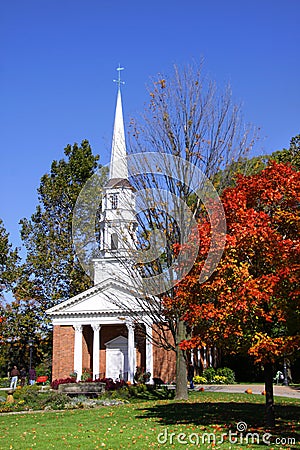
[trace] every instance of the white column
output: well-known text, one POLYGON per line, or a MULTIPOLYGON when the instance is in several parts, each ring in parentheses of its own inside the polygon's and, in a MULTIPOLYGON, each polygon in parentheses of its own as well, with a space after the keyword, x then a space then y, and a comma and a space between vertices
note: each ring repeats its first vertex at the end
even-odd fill
POLYGON ((207 351, 205 345, 203 348, 203 367, 204 369, 207 368, 207 351))
POLYGON ((197 350, 197 366, 200 367, 201 367, 201 351, 199 347, 197 350))
POLYGON ((128 331, 128 382, 129 380, 132 384, 134 380, 135 362, 135 353, 134 332, 134 328, 133 324, 129 323, 126 323, 126 324, 128 331))
POLYGON ((150 383, 152 383, 153 373, 153 351, 152 332, 152 326, 145 324, 146 328, 146 372, 150 372, 151 374, 150 383))
POLYGON ((95 379, 97 378, 100 371, 100 352, 99 354, 100 346, 100 333, 101 325, 99 324, 92 324, 93 334, 93 378, 95 379))
POLYGON ((75 324, 77 325, 73 325, 75 332, 74 353, 74 370, 77 374, 77 381, 81 380, 82 370, 82 332, 83 326, 80 324, 75 324))
POLYGON ((213 367, 213 361, 212 348, 210 347, 208 351, 209 351, 209 367, 213 367))
POLYGON ((191 363, 194 365, 194 351, 195 350, 191 349, 190 358, 191 363))

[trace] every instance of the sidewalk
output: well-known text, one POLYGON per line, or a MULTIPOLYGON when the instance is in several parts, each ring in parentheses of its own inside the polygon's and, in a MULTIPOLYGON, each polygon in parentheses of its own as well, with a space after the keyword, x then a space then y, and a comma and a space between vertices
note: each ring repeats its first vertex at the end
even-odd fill
MULTIPOLYGON (((196 386, 194 390, 198 390, 203 387, 205 391, 210 392, 216 392, 237 393, 245 393, 246 389, 251 389, 253 394, 261 394, 264 390, 264 384, 255 385, 251 384, 235 384, 233 385, 206 385, 196 386)), ((293 388, 293 386, 288 386, 274 385, 274 396, 280 396, 294 398, 300 398, 300 388, 293 388)))

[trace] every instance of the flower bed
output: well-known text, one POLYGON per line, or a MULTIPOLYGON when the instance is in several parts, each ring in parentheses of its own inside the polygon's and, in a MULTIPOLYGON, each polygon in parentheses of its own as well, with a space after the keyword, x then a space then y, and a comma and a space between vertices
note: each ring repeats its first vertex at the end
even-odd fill
POLYGON ((37 376, 36 383, 43 383, 47 382, 48 378, 48 376, 39 376, 38 378, 37 376))
POLYGON ((52 389, 59 389, 60 384, 61 385, 71 384, 74 386, 79 386, 78 391, 80 390, 83 385, 87 385, 91 386, 91 390, 94 383, 94 385, 101 383, 101 385, 105 386, 105 390, 109 391, 110 390, 117 390, 127 386, 126 382, 123 380, 118 381, 114 382, 111 378, 103 378, 94 380, 90 379, 89 379, 85 381, 78 381, 77 383, 75 378, 74 378, 69 377, 64 379, 60 379, 52 381, 51 385, 52 389))

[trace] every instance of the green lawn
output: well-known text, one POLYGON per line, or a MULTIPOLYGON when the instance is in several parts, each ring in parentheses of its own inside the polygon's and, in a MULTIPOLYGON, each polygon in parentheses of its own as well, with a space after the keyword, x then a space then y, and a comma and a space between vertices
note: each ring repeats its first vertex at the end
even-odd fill
POLYGON ((111 449, 115 450, 125 448, 145 449, 152 448, 170 448, 181 449, 185 448, 218 449, 278 449, 299 448, 300 404, 299 400, 276 397, 276 414, 278 424, 275 431, 270 431, 272 437, 266 437, 273 445, 255 445, 258 436, 261 444, 265 431, 263 424, 265 397, 257 395, 196 392, 190 394, 189 402, 177 402, 173 400, 138 402, 110 407, 105 406, 89 410, 76 410, 60 412, 25 413, 0 415, 0 450, 12 449, 21 450, 30 449, 47 450, 52 448, 58 450, 70 448, 75 449, 111 449), (247 431, 236 434, 237 423, 245 422, 248 427, 247 431), (248 435, 248 444, 241 440, 246 437, 247 432, 256 432, 256 435, 248 435), (297 445, 288 445, 288 439, 296 439, 297 445), (223 435, 224 444, 219 442, 223 435), (276 439, 279 445, 274 445, 276 439), (209 437, 206 433, 213 433, 209 437), (213 446, 213 437, 216 441, 213 446))

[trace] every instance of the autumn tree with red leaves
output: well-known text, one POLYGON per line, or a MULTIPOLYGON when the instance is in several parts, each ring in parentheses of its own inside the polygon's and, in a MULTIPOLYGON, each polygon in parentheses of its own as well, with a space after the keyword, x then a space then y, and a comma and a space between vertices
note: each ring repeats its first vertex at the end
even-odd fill
MULTIPOLYGON (((266 422, 268 426, 275 426, 272 367, 275 361, 282 357, 290 355, 300 348, 300 288, 300 242, 299 238, 300 226, 300 174, 289 165, 273 162, 259 174, 247 177, 238 174, 235 186, 224 191, 222 197, 227 219, 227 230, 226 245, 222 259, 216 270, 207 282, 199 286, 198 278, 206 255, 201 253, 193 269, 177 288, 177 302, 186 308, 184 318, 194 330, 194 337, 181 343, 183 349, 194 348, 203 345, 217 345, 235 353, 246 352, 253 357, 255 362, 263 364, 265 375, 266 403, 266 422)), ((208 224, 204 220, 199 226, 199 232, 205 249, 207 245, 208 224)))

